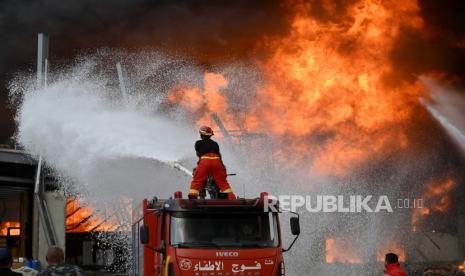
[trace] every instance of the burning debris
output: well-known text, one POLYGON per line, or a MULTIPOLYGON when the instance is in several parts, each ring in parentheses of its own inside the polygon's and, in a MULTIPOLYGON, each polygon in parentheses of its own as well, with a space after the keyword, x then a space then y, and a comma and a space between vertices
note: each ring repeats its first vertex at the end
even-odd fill
POLYGON ((66 204, 66 232, 110 232, 118 230, 119 225, 114 216, 114 214, 108 214, 109 212, 104 211, 100 211, 94 207, 90 206, 87 204, 80 204, 78 198, 68 198, 66 204))
POLYGON ((451 208, 452 202, 451 196, 453 190, 456 186, 456 182, 451 178, 447 178, 446 180, 437 182, 431 182, 427 187, 425 193, 422 198, 425 205, 421 208, 417 208, 413 209, 412 220, 412 230, 415 232, 417 229, 417 225, 421 223, 421 220, 426 218, 434 213, 443 213, 447 211, 451 208))

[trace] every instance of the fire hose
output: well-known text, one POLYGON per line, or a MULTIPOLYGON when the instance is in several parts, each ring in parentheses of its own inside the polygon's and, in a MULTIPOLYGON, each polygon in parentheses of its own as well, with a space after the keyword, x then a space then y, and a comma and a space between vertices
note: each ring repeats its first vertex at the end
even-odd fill
POLYGON ((185 167, 178 162, 176 161, 172 162, 164 162, 168 165, 182 172, 191 177, 192 177, 193 173, 194 172, 190 170, 185 167))

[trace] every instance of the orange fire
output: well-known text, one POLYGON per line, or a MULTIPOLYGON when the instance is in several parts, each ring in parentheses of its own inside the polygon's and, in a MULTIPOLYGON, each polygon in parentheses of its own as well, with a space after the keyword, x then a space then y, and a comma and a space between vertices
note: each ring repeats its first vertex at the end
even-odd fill
POLYGON ((458 270, 462 272, 465 272, 465 260, 462 264, 458 265, 458 270))
POLYGON ((203 112, 201 117, 198 120, 198 126, 204 125, 208 122, 211 122, 211 114, 215 112, 221 115, 221 119, 231 128, 237 128, 233 114, 228 112, 228 105, 227 98, 220 92, 227 87, 229 82, 222 74, 207 72, 204 75, 204 85, 203 89, 195 87, 190 87, 180 86, 176 87, 168 97, 168 101, 177 103, 189 111, 196 113, 202 110, 208 110, 208 112, 203 112))
POLYGON ((446 180, 438 182, 433 182, 428 185, 425 193, 422 198, 427 206, 425 206, 422 208, 415 208, 412 215, 412 221, 413 231, 416 231, 417 226, 420 220, 425 217, 430 215, 433 212, 439 212, 441 213, 447 211, 451 206, 451 191, 456 187, 456 182, 451 178, 447 178, 446 180))
MULTIPOLYGON (((358 264, 362 263, 362 254, 356 250, 356 244, 351 243, 351 239, 346 237, 347 238, 330 238, 326 239, 326 263, 331 264, 337 263, 346 264, 358 264)), ((381 241, 377 246, 377 260, 384 263, 385 255, 390 252, 397 254, 400 262, 405 262, 406 257, 405 248, 398 243, 391 241, 381 241)), ((369 260, 367 259, 365 262, 369 260)))
MULTIPOLYGON (((228 108, 228 99, 223 92, 228 88, 228 81, 222 74, 205 72, 203 88, 178 86, 173 91, 167 100, 177 103, 197 116, 199 125, 210 121, 210 114, 216 112, 229 129, 245 129, 250 132, 264 133, 274 138, 277 151, 275 156, 290 166, 308 164, 308 172, 341 176, 380 154, 388 154, 407 147, 409 143, 405 123, 413 119, 413 110, 417 104, 418 97, 422 92, 419 84, 402 81, 391 77, 395 71, 390 60, 390 55, 402 28, 421 32, 423 24, 416 1, 389 1, 363 0, 349 6, 346 13, 337 21, 322 22, 308 15, 313 6, 302 1, 293 1, 289 3, 295 11, 290 30, 287 36, 279 38, 266 38, 261 45, 273 53, 265 60, 256 61, 264 76, 265 83, 257 87, 252 106, 247 109, 247 116, 238 116, 228 108)), ((326 0, 324 7, 329 14, 336 14, 336 4, 326 0)))
MULTIPOLYGON (((11 228, 19 228, 20 226, 20 222, 0 222, 0 236, 7 236, 8 234, 8 229, 11 228)), ((12 236, 16 236, 20 235, 20 230, 18 229, 11 229, 10 231, 10 235, 12 236)))
POLYGON ((71 198, 67 200, 67 205, 66 210, 67 214, 66 223, 66 232, 86 232, 95 231, 102 232, 115 231, 117 228, 117 224, 114 222, 114 218, 103 213, 88 205, 80 204, 78 199, 71 198))
POLYGON ((332 264, 335 263, 340 263, 357 264, 361 263, 361 259, 358 253, 354 251, 353 247, 347 239, 333 238, 327 238, 326 241, 326 263, 332 264))

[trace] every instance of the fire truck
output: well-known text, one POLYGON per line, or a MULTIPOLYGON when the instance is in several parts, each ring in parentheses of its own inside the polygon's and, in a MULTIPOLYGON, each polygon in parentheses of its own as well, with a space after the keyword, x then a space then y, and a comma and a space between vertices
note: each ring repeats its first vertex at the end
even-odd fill
POLYGON ((290 219, 291 233, 295 236, 293 241, 287 249, 283 249, 282 245, 279 215, 279 207, 278 212, 267 209, 265 204, 272 203, 277 206, 277 202, 268 198, 268 194, 264 192, 254 199, 238 199, 232 200, 217 198, 208 199, 204 198, 192 199, 182 197, 182 193, 178 191, 170 199, 162 200, 155 198, 151 200, 144 199, 141 205, 133 210, 132 234, 133 264, 132 275, 159 276, 183 275, 188 276, 232 276, 236 275, 265 276, 285 275, 285 268, 282 253, 289 250, 297 239, 300 233, 299 217, 296 213, 290 219))

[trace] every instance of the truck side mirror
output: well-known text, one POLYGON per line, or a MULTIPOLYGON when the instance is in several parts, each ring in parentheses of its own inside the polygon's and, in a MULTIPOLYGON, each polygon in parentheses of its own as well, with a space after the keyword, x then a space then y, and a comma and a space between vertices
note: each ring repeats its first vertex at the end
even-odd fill
POLYGON ((143 244, 148 244, 149 242, 149 227, 146 225, 141 225, 139 231, 140 242, 143 244))
POLYGON ((298 238, 300 234, 300 229, 299 214, 295 212, 290 212, 292 213, 297 216, 295 217, 291 217, 290 220, 291 232, 295 237, 291 244, 290 245, 287 249, 284 249, 281 251, 285 252, 289 251, 292 247, 298 238))
POLYGON ((299 217, 293 217, 291 218, 290 219, 291 233, 294 235, 300 235, 300 226, 299 217))

